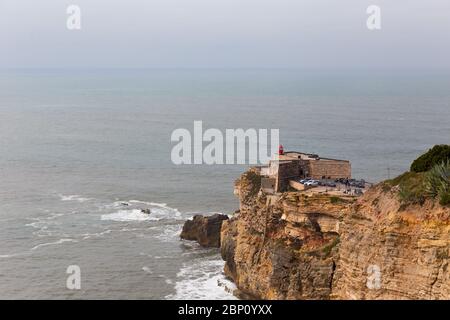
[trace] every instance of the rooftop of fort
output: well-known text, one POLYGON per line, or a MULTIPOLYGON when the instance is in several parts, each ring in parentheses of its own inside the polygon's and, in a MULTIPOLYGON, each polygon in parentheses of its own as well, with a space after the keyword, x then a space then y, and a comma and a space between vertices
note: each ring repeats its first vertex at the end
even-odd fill
POLYGON ((330 196, 349 197, 354 197, 362 195, 365 191, 368 184, 363 180, 358 180, 352 179, 351 162, 348 160, 324 157, 315 154, 296 151, 283 151, 282 145, 277 155, 265 165, 252 168, 260 176, 261 182, 261 190, 268 194, 277 194, 290 191, 302 192, 306 195, 326 194, 330 196))

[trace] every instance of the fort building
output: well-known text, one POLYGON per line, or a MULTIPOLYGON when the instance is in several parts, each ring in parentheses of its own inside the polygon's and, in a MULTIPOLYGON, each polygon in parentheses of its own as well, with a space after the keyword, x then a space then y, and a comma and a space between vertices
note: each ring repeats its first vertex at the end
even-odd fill
POLYGON ((292 151, 288 151, 277 155, 275 160, 270 160, 269 164, 260 168, 260 173, 262 177, 261 186, 264 191, 269 192, 283 192, 287 190, 291 182, 301 179, 327 179, 331 180, 340 179, 351 179, 351 161, 328 158, 322 158, 315 154, 311 154, 292 151))

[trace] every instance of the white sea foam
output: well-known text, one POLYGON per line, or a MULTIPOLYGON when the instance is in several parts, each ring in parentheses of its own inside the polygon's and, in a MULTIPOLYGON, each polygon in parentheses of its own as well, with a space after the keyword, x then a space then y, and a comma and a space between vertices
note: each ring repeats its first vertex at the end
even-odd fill
POLYGON ((166 296, 166 299, 172 299, 177 300, 184 299, 201 300, 205 299, 218 300, 232 300, 237 299, 232 293, 236 288, 234 284, 225 278, 222 272, 224 262, 220 259, 214 260, 197 260, 183 266, 177 275, 177 281, 175 285, 176 294, 166 296))
POLYGON ((33 251, 39 248, 52 245, 56 245, 61 244, 67 242, 79 242, 76 240, 72 239, 68 238, 70 239, 59 239, 58 241, 45 243, 40 244, 35 246, 30 249, 30 251, 33 251))
POLYGON ((89 239, 93 237, 100 237, 107 234, 111 233, 113 230, 108 229, 101 232, 95 233, 86 233, 81 235, 83 240, 89 239))
POLYGON ((101 220, 106 220, 122 222, 135 221, 157 221, 161 219, 148 214, 142 213, 140 209, 132 209, 130 210, 120 210, 116 212, 108 214, 105 214, 101 215, 101 220))
POLYGON ((23 255, 26 253, 15 253, 13 254, 8 254, 0 255, 0 258, 9 258, 23 255))
POLYGON ((109 205, 104 206, 106 207, 119 208, 123 208, 128 207, 132 205, 130 202, 121 200, 118 200, 109 205))
POLYGON ((147 273, 152 274, 153 273, 151 269, 149 267, 145 266, 141 268, 143 269, 142 270, 146 272, 147 273))
POLYGON ((45 226, 41 226, 45 223, 42 221, 38 220, 38 221, 26 224, 25 225, 25 226, 32 227, 38 229, 42 229, 47 227, 45 226))
POLYGON ((129 228, 126 227, 116 230, 118 232, 130 232, 141 231, 145 231, 149 228, 129 228))
POLYGON ((169 207, 166 203, 146 202, 147 201, 133 200, 129 200, 131 201, 127 201, 131 204, 141 204, 152 207, 152 213, 154 210, 157 214, 158 212, 163 214, 170 213, 173 219, 174 218, 179 219, 183 219, 181 214, 182 213, 177 210, 179 209, 169 207), (160 208, 159 210, 157 209, 160 208))
POLYGON ((73 201, 84 202, 92 200, 92 198, 88 198, 77 195, 64 195, 60 194, 59 196, 62 202, 63 201, 73 201))
POLYGON ((32 222, 24 225, 27 226, 32 227, 37 229, 41 229, 45 227, 50 224, 56 224, 56 222, 52 222, 49 220, 54 220, 58 218, 67 215, 63 213, 54 213, 45 217, 29 218, 29 220, 32 220, 36 222, 32 222))
POLYGON ((24 252, 12 254, 0 255, 0 258, 9 258, 17 256, 28 255, 32 253, 30 252, 40 248, 55 245, 57 245, 69 242, 75 243, 79 241, 74 239, 68 238, 63 238, 53 242, 42 243, 35 246, 24 252))
POLYGON ((172 258, 174 257, 167 255, 169 256, 160 256, 144 253, 146 252, 140 252, 139 255, 141 256, 145 256, 149 258, 156 259, 163 259, 168 258, 172 258))
POLYGON ((120 221, 124 222, 131 221, 158 221, 164 219, 173 219, 178 220, 183 219, 181 213, 176 209, 169 207, 165 203, 160 203, 148 202, 136 200, 132 200, 128 201, 117 201, 113 203, 111 207, 116 209, 121 208, 117 211, 112 213, 100 215, 102 220, 120 221), (152 213, 148 214, 141 212, 141 209, 150 209, 152 213), (142 204, 144 206, 138 206, 138 204, 142 204), (124 205, 125 202, 129 205, 124 205))
POLYGON ((181 230, 181 225, 164 225, 157 229, 161 229, 161 232, 158 234, 154 237, 162 242, 172 242, 179 239, 179 237, 181 230))
POLYGON ((138 203, 145 204, 151 206, 163 207, 163 208, 167 207, 167 204, 165 203, 161 203, 149 202, 137 200, 129 200, 128 202, 132 204, 135 203, 135 204, 138 203))
POLYGON ((29 218, 29 219, 35 221, 24 225, 26 226, 34 228, 33 235, 40 237, 48 236, 52 236, 55 232, 48 228, 54 226, 59 225, 59 223, 55 221, 51 221, 53 220, 64 215, 65 214, 53 214, 47 217, 29 218))

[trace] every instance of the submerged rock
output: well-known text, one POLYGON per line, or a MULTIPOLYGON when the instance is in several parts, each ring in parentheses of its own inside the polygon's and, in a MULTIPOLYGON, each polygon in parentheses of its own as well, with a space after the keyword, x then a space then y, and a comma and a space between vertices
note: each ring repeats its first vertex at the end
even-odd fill
POLYGON ((180 236, 182 239, 189 240, 197 241, 201 246, 206 247, 220 247, 220 237, 222 222, 229 219, 228 216, 221 214, 216 214, 209 216, 195 215, 192 220, 187 220, 184 225, 180 236))

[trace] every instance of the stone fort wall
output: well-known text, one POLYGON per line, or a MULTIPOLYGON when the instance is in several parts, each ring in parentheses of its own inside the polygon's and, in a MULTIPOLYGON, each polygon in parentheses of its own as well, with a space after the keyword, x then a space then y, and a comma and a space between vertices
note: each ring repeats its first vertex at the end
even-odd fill
POLYGON ((350 162, 346 161, 332 160, 327 160, 322 159, 318 160, 308 161, 308 169, 310 177, 314 179, 320 179, 324 178, 328 179, 351 178, 351 166, 350 162))
POLYGON ((298 161, 292 161, 288 162, 283 162, 279 163, 277 178, 276 185, 276 191, 283 191, 288 189, 290 179, 294 179, 299 177, 299 170, 300 170, 298 161))

